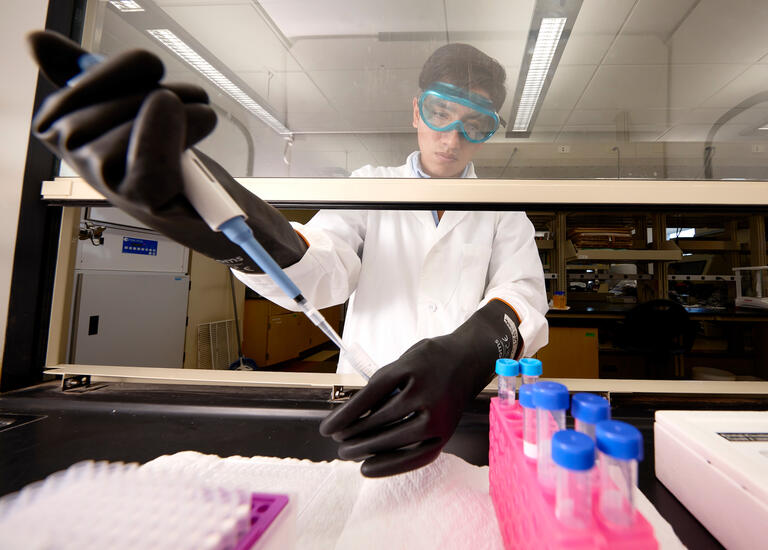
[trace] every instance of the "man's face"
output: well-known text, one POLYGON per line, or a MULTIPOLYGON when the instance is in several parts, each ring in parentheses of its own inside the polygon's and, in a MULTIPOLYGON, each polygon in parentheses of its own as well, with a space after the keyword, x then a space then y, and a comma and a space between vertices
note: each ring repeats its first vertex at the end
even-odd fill
MULTIPOLYGON (((478 150, 484 144, 470 142, 466 140, 460 130, 456 129, 441 132, 432 129, 420 118, 418 97, 413 99, 413 127, 417 129, 418 142, 421 155, 421 165, 423 170, 432 177, 459 177, 478 150)), ((480 89, 471 89, 472 92, 489 97, 485 91, 480 89)), ((472 110, 466 107, 460 107, 467 110, 467 115, 471 114, 472 110)))

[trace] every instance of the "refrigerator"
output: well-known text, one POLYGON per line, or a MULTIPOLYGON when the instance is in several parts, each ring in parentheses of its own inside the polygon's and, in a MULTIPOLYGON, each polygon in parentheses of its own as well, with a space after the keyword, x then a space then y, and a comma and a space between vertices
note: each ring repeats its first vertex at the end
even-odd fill
POLYGON ((69 362, 77 364, 179 368, 183 367, 188 301, 190 282, 188 271, 189 249, 153 231, 116 209, 106 207, 85 209, 80 232, 96 229, 99 236, 78 240, 75 263, 69 362))

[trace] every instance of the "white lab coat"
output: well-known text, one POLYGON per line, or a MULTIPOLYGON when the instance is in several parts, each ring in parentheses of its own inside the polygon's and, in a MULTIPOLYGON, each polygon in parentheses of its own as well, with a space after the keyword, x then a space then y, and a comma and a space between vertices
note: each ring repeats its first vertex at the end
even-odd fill
MULTIPOLYGON (((520 319, 519 331, 524 341, 523 355, 531 356, 548 342, 547 303, 542 268, 534 238, 534 229, 524 212, 481 212, 445 211, 437 227, 430 211, 402 211, 374 210, 360 211, 327 210, 318 212, 306 225, 293 223, 294 227, 311 245, 300 261, 286 268, 286 272, 312 304, 319 309, 349 301, 343 335, 344 344, 358 343, 380 367, 392 362, 418 340, 450 333, 492 298, 501 298, 514 308, 520 319)), ((297 309, 267 276, 235 272, 237 277, 259 294, 288 309, 297 309)), ((354 172, 353 177, 401 178, 414 176, 407 164, 399 167, 364 167, 354 172)), ((339 373, 351 371, 346 362, 340 361, 339 373)), ((476 177, 473 169, 467 177, 476 177)))

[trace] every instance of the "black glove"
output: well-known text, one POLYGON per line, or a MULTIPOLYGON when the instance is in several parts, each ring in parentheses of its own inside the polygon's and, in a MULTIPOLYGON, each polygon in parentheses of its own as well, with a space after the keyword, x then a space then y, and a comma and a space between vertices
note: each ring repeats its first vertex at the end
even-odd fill
POLYGON ((496 358, 513 357, 523 345, 517 329, 519 321, 513 309, 500 300, 493 300, 476 312, 451 334, 420 341, 404 353, 399 359, 376 372, 365 386, 345 404, 331 412, 320 424, 320 433, 341 442, 338 453, 341 459, 365 460, 360 471, 367 477, 388 476, 425 466, 436 458, 453 433, 467 404, 487 385, 494 375, 496 358))
MULTIPOLYGON (((147 225, 180 243, 238 270, 252 272, 262 272, 245 253, 222 234, 211 230, 199 216, 182 192, 181 157, 184 150, 210 134, 216 123, 216 115, 208 104, 208 96, 202 88, 185 84, 159 84, 165 70, 159 58, 147 51, 137 50, 126 52, 91 69, 71 87, 65 87, 69 79, 81 72, 77 60, 86 52, 73 42, 53 32, 35 32, 28 37, 34 57, 46 77, 62 89, 47 98, 33 120, 33 132, 46 146, 70 165, 111 203, 147 225)), ((238 184, 222 167, 200 152, 196 152, 219 182, 242 208, 256 237, 282 268, 298 261, 308 247, 280 213, 238 184)))

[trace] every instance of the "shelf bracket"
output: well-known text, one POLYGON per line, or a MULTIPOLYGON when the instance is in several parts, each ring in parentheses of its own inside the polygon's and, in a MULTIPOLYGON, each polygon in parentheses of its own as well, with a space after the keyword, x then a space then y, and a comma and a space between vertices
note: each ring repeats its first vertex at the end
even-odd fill
POLYGON ((101 388, 106 387, 106 383, 91 384, 91 375, 64 375, 62 378, 61 392, 82 393, 96 390, 101 388))
POLYGON ((334 403, 339 403, 348 401, 351 396, 358 390, 346 389, 340 385, 333 385, 329 402, 334 403))
POLYGON ((63 375, 61 389, 64 392, 72 390, 78 390, 82 391, 90 386, 91 379, 90 375, 63 375))

